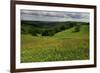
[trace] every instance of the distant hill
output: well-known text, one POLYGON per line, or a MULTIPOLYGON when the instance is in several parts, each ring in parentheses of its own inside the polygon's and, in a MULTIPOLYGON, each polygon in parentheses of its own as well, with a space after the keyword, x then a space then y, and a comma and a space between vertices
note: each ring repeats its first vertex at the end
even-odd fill
POLYGON ((35 36, 37 36, 39 34, 43 36, 51 36, 56 35, 54 34, 62 31, 73 27, 79 25, 77 26, 85 25, 89 25, 89 23, 85 22, 77 22, 71 21, 61 22, 57 22, 43 21, 21 21, 21 30, 22 34, 31 34, 35 36))

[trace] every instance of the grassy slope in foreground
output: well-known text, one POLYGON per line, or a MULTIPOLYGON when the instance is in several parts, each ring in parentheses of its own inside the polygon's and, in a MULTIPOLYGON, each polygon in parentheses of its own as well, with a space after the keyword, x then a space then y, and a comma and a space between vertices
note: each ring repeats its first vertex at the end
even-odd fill
POLYGON ((72 60, 82 60, 89 59, 89 38, 88 27, 89 26, 86 25, 82 26, 80 32, 72 32, 74 28, 69 29, 58 33, 56 34, 54 34, 56 35, 52 37, 46 36, 37 36, 39 37, 28 35, 22 35, 22 39, 20 40, 22 40, 21 45, 22 43, 21 50, 21 62, 38 62, 53 61, 57 61, 72 60))

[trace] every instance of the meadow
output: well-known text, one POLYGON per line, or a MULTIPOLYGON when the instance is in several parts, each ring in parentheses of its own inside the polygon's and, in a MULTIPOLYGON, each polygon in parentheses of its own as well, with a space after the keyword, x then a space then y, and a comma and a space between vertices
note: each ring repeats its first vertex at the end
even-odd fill
POLYGON ((25 63, 28 62, 41 62, 56 61, 67 61, 71 60, 69 61, 74 60, 85 60, 89 59, 89 25, 81 25, 80 30, 81 31, 76 32, 72 32, 76 29, 75 28, 74 26, 68 29, 64 29, 63 31, 55 33, 53 36, 42 36, 38 34, 38 36, 34 36, 30 34, 21 34, 21 62, 25 63))

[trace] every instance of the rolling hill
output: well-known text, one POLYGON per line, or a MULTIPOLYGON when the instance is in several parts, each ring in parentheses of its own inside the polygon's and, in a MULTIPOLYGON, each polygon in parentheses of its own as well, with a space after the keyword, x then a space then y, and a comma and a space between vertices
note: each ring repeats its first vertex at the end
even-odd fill
POLYGON ((55 35, 51 37, 52 36, 33 36, 30 34, 21 34, 21 62, 40 62, 55 61, 62 61, 77 60, 85 60, 89 59, 89 25, 83 25, 80 27, 80 31, 78 32, 73 32, 75 28, 75 27, 70 28, 62 31, 60 32, 55 33, 55 35))

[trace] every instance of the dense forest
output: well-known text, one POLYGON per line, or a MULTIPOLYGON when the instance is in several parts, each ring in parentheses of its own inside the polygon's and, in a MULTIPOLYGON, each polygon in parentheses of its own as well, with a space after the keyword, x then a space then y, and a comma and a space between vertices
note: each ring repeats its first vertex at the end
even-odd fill
POLYGON ((21 33, 24 34, 31 34, 33 36, 51 36, 56 35, 54 34, 70 28, 75 27, 74 31, 72 32, 79 32, 80 30, 81 25, 89 25, 89 23, 85 22, 77 22, 73 21, 59 22, 51 22, 47 21, 49 22, 45 21, 47 22, 43 21, 21 21, 21 33))

